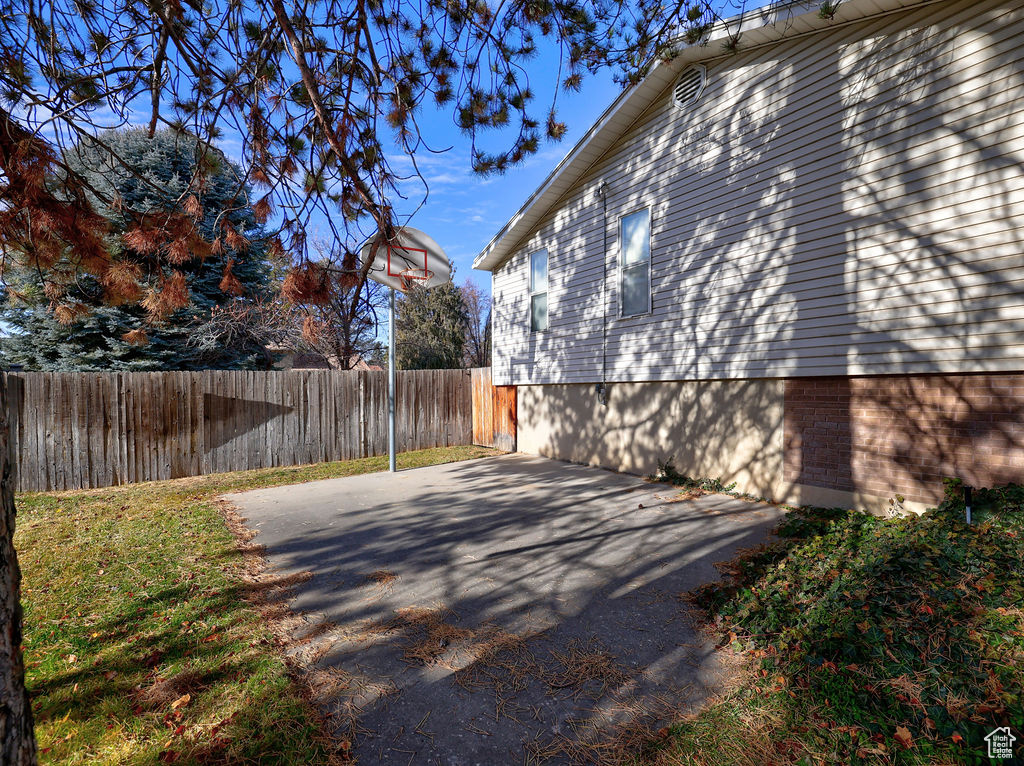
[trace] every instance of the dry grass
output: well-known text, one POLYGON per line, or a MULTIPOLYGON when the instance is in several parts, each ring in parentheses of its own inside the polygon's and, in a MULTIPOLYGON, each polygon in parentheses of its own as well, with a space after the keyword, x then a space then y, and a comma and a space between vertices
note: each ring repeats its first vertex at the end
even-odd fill
POLYGON ((391 591, 400 578, 399 576, 388 570, 379 569, 362 576, 363 583, 369 585, 374 585, 383 590, 391 591))
POLYGON ((593 727, 585 741, 568 744, 555 741, 548 743, 548 753, 554 753, 559 745, 572 763, 599 766, 639 765, 648 766, 780 766, 797 762, 801 753, 778 743, 778 733, 784 729, 786 712, 778 697, 749 697, 746 691, 758 676, 755 662, 748 656, 726 649, 719 652, 725 668, 726 684, 720 693, 699 706, 699 710, 682 709, 671 700, 660 697, 638 699, 629 698, 603 712, 620 723, 593 727), (687 749, 678 748, 677 734, 682 728, 688 731, 687 749))
POLYGON ((470 661, 464 662, 454 675, 455 682, 468 691, 490 688, 503 697, 526 688, 529 680, 537 674, 538 663, 527 645, 529 640, 538 637, 539 633, 527 635, 514 634, 492 626, 488 626, 479 631, 473 646, 470 661))
POLYGON ((591 711, 587 717, 566 721, 567 729, 552 736, 537 739, 528 744, 527 753, 531 763, 545 763, 553 760, 581 766, 618 766, 631 763, 653 743, 664 740, 670 732, 665 724, 680 718, 683 714, 675 702, 660 696, 638 695, 634 696, 626 694, 620 700, 616 694, 591 711))
POLYGON ((559 732, 533 740, 527 747, 528 762, 540 764, 553 761, 582 766, 618 766, 632 763, 655 742, 663 741, 669 734, 668 724, 681 718, 688 712, 674 695, 652 693, 638 688, 634 675, 616 663, 615 658, 595 640, 585 643, 578 641, 570 642, 564 651, 551 650, 556 665, 548 668, 542 679, 554 693, 566 688, 576 700, 589 696, 595 703, 586 716, 568 720, 559 732))
POLYGON ((439 665, 456 672, 456 679, 465 679, 466 667, 478 667, 484 662, 495 659, 505 650, 515 648, 524 649, 527 637, 509 633, 489 624, 474 628, 458 625, 458 616, 448 607, 439 604, 431 607, 411 606, 397 609, 391 619, 365 621, 343 631, 342 636, 348 641, 371 642, 387 638, 401 644, 403 660, 413 666, 439 665))
POLYGON ((804 747, 793 741, 779 737, 786 729, 786 711, 774 700, 726 699, 703 710, 700 715, 682 718, 680 723, 658 732, 643 751, 643 766, 788 766, 794 763, 829 763, 827 759, 814 758, 804 747), (672 738, 678 730, 685 726, 688 732, 686 748, 679 748, 672 738))
POLYGON ((472 630, 456 626, 444 621, 444 617, 436 612, 405 621, 400 629, 406 637, 406 645, 403 652, 403 660, 412 665, 440 664, 452 666, 454 656, 466 642, 470 640, 474 634, 472 630))
MULTIPOLYGON (((541 711, 524 707, 516 697, 534 683, 549 694, 600 699, 624 688, 623 700, 615 700, 594 711, 593 718, 577 722, 572 731, 542 744, 532 744, 533 756, 561 755, 577 763, 612 763, 613 754, 621 756, 645 742, 667 714, 665 701, 629 697, 631 674, 617 663, 613 655, 596 641, 572 641, 566 646, 539 651, 542 633, 516 634, 489 623, 474 628, 461 624, 458 615, 443 604, 412 606, 396 610, 391 618, 363 622, 338 632, 340 639, 349 642, 391 642, 400 647, 402 659, 412 667, 442 667, 452 671, 455 683, 470 693, 489 691, 494 695, 494 720, 505 718, 521 723, 530 716, 541 722, 541 711)), ((321 696, 351 714, 352 699, 364 681, 347 680, 321 696)), ((466 729, 484 737, 490 733, 476 725, 466 729)), ((384 696, 394 690, 379 690, 372 697, 384 696)))
POLYGON ((210 685, 196 671, 189 669, 177 673, 167 678, 155 677, 147 687, 137 689, 134 695, 139 704, 148 710, 157 710, 170 706, 176 701, 184 697, 198 694, 205 690, 210 685))
POLYGON ((567 720, 559 733, 536 739, 526 745, 527 763, 543 763, 553 760, 583 765, 604 766, 627 763, 654 739, 668 734, 664 724, 683 715, 675 701, 662 697, 636 692, 632 674, 616 662, 614 656, 594 639, 587 642, 572 640, 563 648, 549 648, 543 657, 538 656, 533 638, 493 630, 475 645, 475 660, 455 673, 456 683, 470 691, 489 689, 495 694, 495 720, 502 716, 522 722, 518 715, 530 715, 539 722, 544 722, 540 709, 526 709, 516 704, 515 697, 531 683, 540 684, 550 695, 567 694, 576 699, 586 696, 595 700, 595 706, 586 717, 567 720))
POLYGON ((544 674, 543 680, 552 692, 564 689, 574 689, 578 695, 585 693, 599 698, 607 692, 609 687, 616 687, 629 680, 630 674, 618 665, 612 655, 594 639, 586 644, 574 638, 567 645, 564 651, 554 649, 550 652, 560 669, 544 674))

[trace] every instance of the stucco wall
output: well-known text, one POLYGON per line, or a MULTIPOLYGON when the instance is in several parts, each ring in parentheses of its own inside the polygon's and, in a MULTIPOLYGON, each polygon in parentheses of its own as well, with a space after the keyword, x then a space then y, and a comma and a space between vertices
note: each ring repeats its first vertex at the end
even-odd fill
POLYGON ((600 405, 594 384, 559 384, 519 387, 518 446, 519 451, 643 475, 654 474, 660 462, 671 460, 680 473, 737 483, 737 490, 791 504, 853 507, 884 513, 894 495, 903 495, 905 510, 922 511, 941 500, 944 477, 960 478, 979 488, 1024 480, 1024 373, 1007 374, 840 377, 609 384, 608 405, 600 405))
POLYGON ((601 405, 593 384, 566 384, 518 387, 518 451, 644 475, 655 473, 660 461, 671 460, 680 473, 703 477, 720 477, 724 483, 737 482, 737 489, 773 498, 780 490, 783 469, 784 383, 779 380, 749 380, 745 381, 705 381, 609 384, 608 406, 601 405))

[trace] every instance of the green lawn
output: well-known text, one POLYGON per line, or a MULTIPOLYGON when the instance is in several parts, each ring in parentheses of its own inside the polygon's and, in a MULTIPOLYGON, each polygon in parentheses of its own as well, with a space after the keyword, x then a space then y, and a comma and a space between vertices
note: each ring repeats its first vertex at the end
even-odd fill
MULTIPOLYGON (((641 755, 645 764, 680 764, 985 763, 983 737, 995 726, 1009 725, 1024 733, 1024 490, 1011 487, 980 494, 978 524, 965 526, 957 488, 937 511, 918 518, 889 520, 838 510, 806 509, 789 513, 776 544, 723 567, 729 578, 694 595, 723 641, 748 658, 747 669, 723 698, 690 720, 679 722, 641 755)), ((20 495, 17 540, 24 577, 26 664, 44 763, 326 763, 343 760, 346 752, 324 735, 315 711, 289 676, 272 632, 251 604, 242 558, 214 500, 226 492, 383 470, 386 457, 313 466, 245 472, 81 492, 20 495)), ((401 468, 494 454, 483 448, 450 448, 402 454, 401 468)))
MULTIPOLYGON (((252 595, 241 575, 245 564, 214 500, 222 493, 384 470, 386 457, 298 467, 260 470, 77 492, 19 495, 16 542, 22 568, 27 675, 43 762, 55 763, 326 763, 342 759, 345 752, 323 734, 317 714, 290 677, 269 629, 246 597, 252 595)), ((399 454, 399 468, 422 466, 495 454, 492 449, 457 447, 399 454)))
POLYGON ((952 485, 940 507, 923 516, 889 520, 850 511, 807 509, 790 512, 779 530, 780 542, 722 567, 729 577, 694 594, 719 637, 748 658, 747 671, 718 703, 673 727, 643 755, 643 762, 654 764, 861 764, 988 763, 984 736, 998 726, 1015 729, 1018 761, 1024 750, 1024 488, 1012 486, 977 493, 976 525, 965 525, 960 488, 952 485))

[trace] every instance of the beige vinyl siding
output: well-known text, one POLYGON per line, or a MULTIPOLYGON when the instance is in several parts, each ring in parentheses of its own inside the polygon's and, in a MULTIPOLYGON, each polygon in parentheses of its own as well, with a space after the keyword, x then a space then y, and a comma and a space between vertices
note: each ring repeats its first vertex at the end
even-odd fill
POLYGON ((1024 370, 1024 45, 1024 9, 1004 1, 941 3, 707 61, 708 82, 698 103, 683 110, 673 107, 668 89, 493 275, 495 302, 494 365, 498 383, 566 383, 601 381, 603 349, 610 381, 1024 370), (621 215, 648 205, 652 214, 652 313, 627 319, 618 317, 618 226, 621 215), (549 251, 548 332, 529 338, 528 253, 541 246, 549 251), (606 228, 596 190, 602 180, 608 184, 606 228))

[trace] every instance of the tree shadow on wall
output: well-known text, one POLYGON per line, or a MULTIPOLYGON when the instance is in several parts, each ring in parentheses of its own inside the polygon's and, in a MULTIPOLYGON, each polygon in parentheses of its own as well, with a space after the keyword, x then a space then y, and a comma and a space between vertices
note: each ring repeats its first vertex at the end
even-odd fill
POLYGON ((747 475, 751 492, 773 483, 782 495, 795 483, 864 488, 879 474, 872 453, 903 468, 887 480, 896 488, 926 482, 937 498, 936 476, 952 472, 990 482, 1008 478, 998 459, 989 475, 965 444, 992 445, 991 452, 1024 450, 1024 436, 1013 425, 1020 414, 1019 391, 988 399, 969 382, 948 376, 893 387, 838 384, 828 395, 836 424, 823 440, 790 438, 787 470, 782 471, 782 395, 772 404, 774 378, 1011 369, 1006 347, 1020 341, 1021 267, 1015 209, 1024 163, 1012 150, 1023 89, 1014 37, 997 3, 909 12, 898 31, 882 34, 877 26, 857 42, 843 28, 711 63, 704 109, 680 113, 663 94, 541 233, 552 242, 550 272, 560 271, 561 294, 550 294, 550 331, 531 334, 522 329, 528 310, 514 302, 498 303, 505 325, 517 326, 503 354, 519 383, 579 382, 590 386, 551 394, 539 412, 549 428, 537 450, 586 462, 627 467, 682 453, 695 454, 694 466, 723 467, 725 481, 747 475), (618 217, 644 206, 652 206, 652 315, 618 319, 617 278, 618 217), (615 418, 599 405, 593 384, 602 380, 602 349, 607 348, 608 381, 732 379, 719 399, 682 412, 673 392, 611 387, 615 418), (986 66, 967 66, 948 26, 969 18, 986 46, 986 66), (883 448, 859 410, 872 408, 897 421, 898 438, 883 448), (609 190, 607 221, 593 190, 605 177, 625 178, 609 190), (736 453, 743 431, 763 439, 762 447, 736 453), (829 452, 829 470, 818 472, 822 449, 829 452), (748 477, 775 472, 775 482, 748 477))

